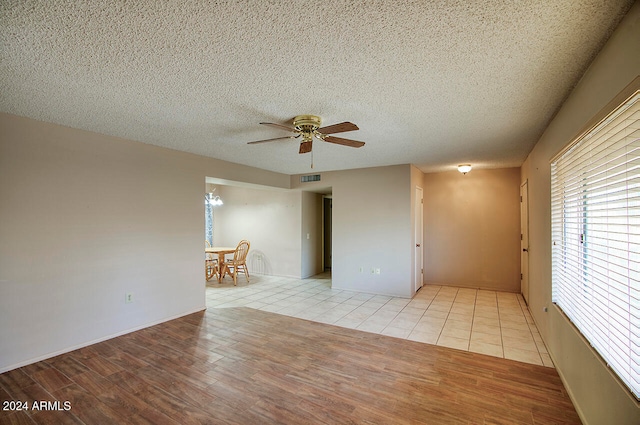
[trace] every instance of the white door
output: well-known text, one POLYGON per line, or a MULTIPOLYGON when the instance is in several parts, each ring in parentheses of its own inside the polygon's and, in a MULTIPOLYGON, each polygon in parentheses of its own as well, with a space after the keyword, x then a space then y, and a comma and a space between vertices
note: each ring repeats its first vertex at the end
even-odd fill
POLYGON ((415 193, 415 248, 414 252, 415 276, 415 283, 414 292, 418 291, 423 285, 423 189, 416 186, 415 193))
POLYGON ((520 193, 521 199, 521 292, 527 305, 529 304, 529 282, 528 278, 529 260, 529 238, 528 234, 529 230, 528 225, 528 184, 526 180, 522 185, 520 193))

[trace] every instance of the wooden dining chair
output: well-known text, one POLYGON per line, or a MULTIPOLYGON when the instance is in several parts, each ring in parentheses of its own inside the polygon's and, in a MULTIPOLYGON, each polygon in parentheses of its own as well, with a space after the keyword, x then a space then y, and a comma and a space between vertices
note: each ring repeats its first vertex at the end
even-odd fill
POLYGON ((217 276, 219 272, 218 263, 217 259, 205 259, 205 273, 206 279, 207 281, 211 280, 214 276, 217 276))
MULTIPOLYGON (((208 281, 215 276, 217 276, 219 272, 218 261, 212 253, 205 253, 205 272, 206 280, 208 281)), ((211 245, 208 240, 205 239, 205 248, 211 248, 211 245)))
POLYGON ((237 285, 237 278, 238 272, 243 272, 245 276, 248 283, 250 277, 246 263, 246 259, 250 246, 250 242, 246 240, 241 240, 234 251, 233 258, 225 261, 224 266, 225 274, 228 274, 233 277, 234 285, 237 285))
MULTIPOLYGON (((205 241, 205 250, 206 248, 210 248, 212 247, 208 240, 206 238, 205 241)), ((214 259, 214 258, 213 254, 209 253, 205 253, 206 258, 209 259, 214 259)))

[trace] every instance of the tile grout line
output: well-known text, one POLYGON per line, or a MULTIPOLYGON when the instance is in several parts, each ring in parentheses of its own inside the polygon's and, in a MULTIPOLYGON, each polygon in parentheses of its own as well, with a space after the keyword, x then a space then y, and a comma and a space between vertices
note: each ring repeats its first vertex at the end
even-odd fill
POLYGON ((498 293, 494 291, 493 290, 494 293, 496 309, 498 316, 498 324, 500 332, 500 342, 502 353, 502 358, 506 358, 504 342, 504 338, 502 330, 502 323, 500 315, 500 307, 498 297, 498 293))
POLYGON ((524 311, 524 309, 526 307, 528 311, 528 307, 524 306, 522 304, 520 300, 520 297, 517 296, 518 304, 525 320, 528 329, 532 339, 536 348, 536 351, 541 362, 544 366, 544 362, 541 355, 540 350, 536 341, 534 337, 533 332, 531 329, 531 326, 527 317, 524 311))
MULTIPOLYGON (((422 314, 418 320, 409 332, 409 334, 406 339, 410 339, 408 337, 412 334, 418 325, 418 324, 422 319, 426 313, 433 302, 434 298, 435 299, 435 295, 429 302, 427 306, 422 314)), ((423 288, 422 286, 421 289, 423 288)))
MULTIPOLYGON (((437 346, 439 341, 442 336, 442 333, 446 324, 449 319, 449 315, 451 314, 451 309, 453 306, 453 301, 452 301, 448 311, 447 314, 447 316, 441 330, 437 340, 436 339, 436 344, 437 346)), ((455 294, 457 295, 459 288, 455 288, 456 290, 455 294)), ((440 290, 441 290, 445 287, 441 287, 440 290)), ((455 301, 455 297, 454 295, 454 299, 455 301)), ((438 294, 440 292, 439 290, 438 294)))
POLYGON ((471 317, 471 326, 469 338, 469 344, 468 351, 470 351, 471 345, 471 341, 473 333, 474 325, 475 313, 478 299, 479 291, 480 290, 476 289, 473 306, 473 311, 471 317))

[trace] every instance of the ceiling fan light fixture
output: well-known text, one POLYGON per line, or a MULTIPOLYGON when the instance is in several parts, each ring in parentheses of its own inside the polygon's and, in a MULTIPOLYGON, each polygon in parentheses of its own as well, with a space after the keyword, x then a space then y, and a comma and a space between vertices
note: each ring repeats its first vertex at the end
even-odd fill
POLYGON ((459 172, 463 174, 464 175, 470 171, 471 171, 472 167, 471 164, 459 164, 457 168, 459 172))

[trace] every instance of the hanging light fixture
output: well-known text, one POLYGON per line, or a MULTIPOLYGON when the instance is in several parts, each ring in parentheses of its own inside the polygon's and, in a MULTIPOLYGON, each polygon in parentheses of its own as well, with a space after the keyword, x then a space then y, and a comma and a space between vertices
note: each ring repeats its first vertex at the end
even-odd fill
POLYGON ((472 166, 469 164, 459 164, 457 168, 460 173, 465 174, 472 170, 472 166))

